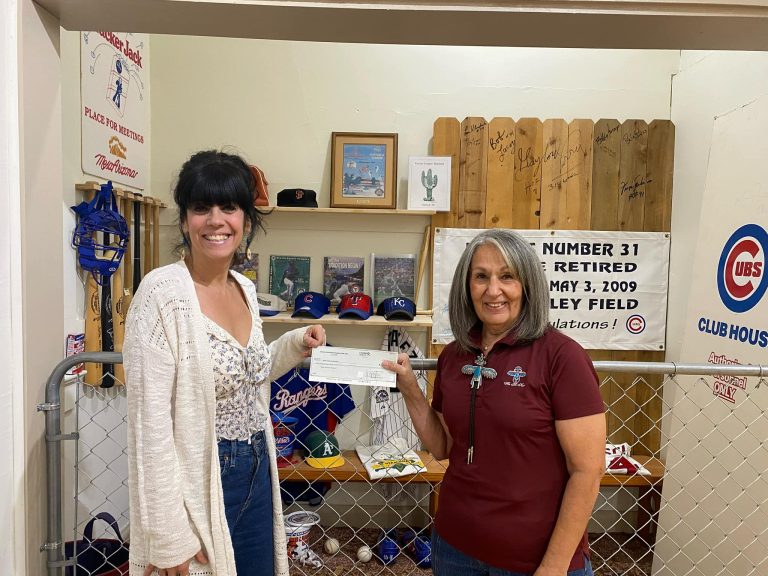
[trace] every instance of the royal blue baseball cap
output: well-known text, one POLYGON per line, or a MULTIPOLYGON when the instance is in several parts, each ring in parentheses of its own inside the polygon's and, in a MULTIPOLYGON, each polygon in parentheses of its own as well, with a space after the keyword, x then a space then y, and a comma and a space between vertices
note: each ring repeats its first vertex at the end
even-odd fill
POLYGON ((412 321, 416 314, 416 307, 413 301, 404 297, 391 297, 382 301, 377 308, 377 315, 382 315, 388 320, 398 319, 412 321))
POLYGON ((331 303, 329 299, 324 295, 317 292, 308 291, 300 293, 296 298, 294 305, 294 311, 291 317, 306 316, 318 319, 329 312, 331 303))
POLYGON ((364 320, 369 318, 373 313, 373 304, 370 296, 360 292, 356 293, 349 293, 342 296, 339 304, 336 309, 340 318, 349 317, 357 317, 364 320))

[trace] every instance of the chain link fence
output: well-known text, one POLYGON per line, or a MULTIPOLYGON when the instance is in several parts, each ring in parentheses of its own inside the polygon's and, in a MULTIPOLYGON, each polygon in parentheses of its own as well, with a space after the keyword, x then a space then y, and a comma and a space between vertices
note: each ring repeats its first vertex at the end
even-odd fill
MULTIPOLYGON (((606 404, 610 446, 641 467, 641 472, 607 471, 588 529, 595 574, 609 576, 764 576, 768 571, 768 451, 764 439, 768 430, 766 382, 762 366, 675 365, 667 363, 595 362, 606 404)), ((430 573, 427 542, 432 518, 439 503, 440 482, 447 466, 414 445, 427 471, 380 481, 371 480, 353 447, 370 445, 375 436, 371 410, 374 405, 370 399, 357 404, 337 425, 335 433, 340 440, 344 465, 329 469, 313 468, 301 459, 303 445, 297 439, 292 463, 279 469, 292 554, 291 574, 334 576, 346 574, 409 575, 430 573)), ((60 574, 76 560, 65 556, 64 542, 82 540, 87 524, 97 513, 106 512, 115 518, 125 540, 129 542, 125 387, 99 388, 65 376, 66 370, 81 361, 120 363, 120 353, 88 353, 67 359, 55 368, 46 385, 46 402, 38 407, 45 414, 48 470, 48 541, 40 547, 48 556, 49 575, 60 574)), ((413 431, 405 412, 391 403, 390 423, 398 436, 413 438, 413 431)), ((95 524, 93 538, 116 539, 113 529, 105 522, 95 524)), ((416 369, 435 370, 436 360, 411 360, 416 369)), ((101 572, 110 566, 109 552, 102 553, 101 572)))

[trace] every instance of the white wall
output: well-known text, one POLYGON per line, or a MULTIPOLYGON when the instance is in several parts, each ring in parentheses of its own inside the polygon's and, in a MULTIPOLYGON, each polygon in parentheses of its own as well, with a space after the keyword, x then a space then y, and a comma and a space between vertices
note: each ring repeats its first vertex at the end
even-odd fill
POLYGON ((20 177, 19 88, 18 3, 11 0, 0 7, 0 71, 0 165, 0 365, 6 367, 6 373, 0 384, 0 435, 5 441, 0 443, 0 518, 5 519, 0 524, 0 572, 23 575, 25 571, 25 522, 23 394, 22 332, 21 319, 22 314, 21 291, 20 177))
POLYGON ((26 560, 28 574, 42 574, 45 569, 45 555, 38 550, 45 537, 46 507, 37 504, 46 495, 44 417, 35 411, 35 406, 44 400, 44 384, 52 368, 61 359, 63 346, 62 294, 62 250, 53 248, 61 235, 61 190, 62 120, 59 55, 59 22, 29 0, 19 2, 21 19, 20 35, 21 169, 21 213, 23 332, 25 469, 24 475, 28 506, 26 510, 26 560))

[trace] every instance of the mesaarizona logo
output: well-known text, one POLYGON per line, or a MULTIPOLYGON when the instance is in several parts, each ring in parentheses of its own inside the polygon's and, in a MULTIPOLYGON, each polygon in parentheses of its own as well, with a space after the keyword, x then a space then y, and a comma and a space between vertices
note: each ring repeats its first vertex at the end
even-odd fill
POLYGON ((768 287, 768 274, 766 274, 766 256, 768 252, 768 231, 756 224, 746 224, 735 231, 725 244, 720 257, 717 272, 717 283, 719 295, 724 305, 733 312, 742 313, 752 309, 762 298, 768 287))

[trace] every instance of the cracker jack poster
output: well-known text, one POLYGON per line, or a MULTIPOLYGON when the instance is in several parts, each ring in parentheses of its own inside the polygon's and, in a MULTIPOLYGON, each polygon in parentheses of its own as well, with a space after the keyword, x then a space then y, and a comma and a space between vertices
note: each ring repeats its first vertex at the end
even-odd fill
MULTIPOLYGON (((669 234, 653 232, 518 230, 530 243, 539 255, 548 281, 550 293, 550 321, 554 327, 569 335, 587 349, 641 350, 664 350, 669 260, 669 234)), ((433 344, 447 344, 453 340, 448 314, 448 298, 454 271, 465 246, 482 230, 438 228, 435 235, 434 247, 433 312, 433 344)))
POLYGON ((82 171, 89 174, 140 189, 145 189, 148 169, 149 73, 148 45, 150 37, 146 34, 102 32, 81 32, 81 115, 82 137, 82 171))

